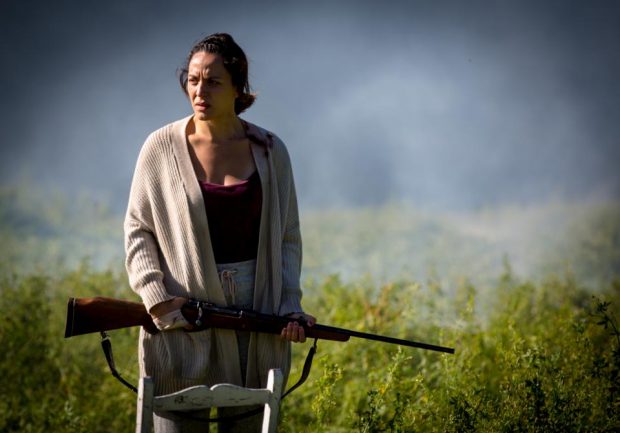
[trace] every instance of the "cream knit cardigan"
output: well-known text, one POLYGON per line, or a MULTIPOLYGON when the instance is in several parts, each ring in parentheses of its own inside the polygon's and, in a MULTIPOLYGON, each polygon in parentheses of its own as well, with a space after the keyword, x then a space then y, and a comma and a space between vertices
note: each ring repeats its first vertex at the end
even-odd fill
MULTIPOLYGON (((211 302, 221 306, 227 305, 216 269, 202 193, 189 156, 186 130, 190 116, 165 126, 150 135, 141 149, 134 174, 124 226, 125 232, 126 266, 131 287, 142 299, 147 309, 176 296, 188 297, 211 302)), ((284 315, 302 311, 300 300, 301 240, 296 196, 289 156, 284 143, 273 134, 243 120, 261 183, 263 196, 255 284, 254 309, 264 313, 284 315)), ((151 335, 141 330, 139 349, 140 375, 154 377, 156 395, 199 384, 231 383, 240 385, 242 381, 235 331, 214 329, 191 333, 179 329, 151 335)), ((282 341, 278 335, 253 334, 250 340, 246 382, 248 387, 265 387, 269 368, 281 368, 287 378, 290 367, 290 343, 282 341)))

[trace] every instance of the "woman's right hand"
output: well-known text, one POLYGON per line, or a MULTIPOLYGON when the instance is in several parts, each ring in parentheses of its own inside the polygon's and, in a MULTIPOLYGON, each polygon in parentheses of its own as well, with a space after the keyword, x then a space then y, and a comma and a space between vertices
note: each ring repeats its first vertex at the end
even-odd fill
POLYGON ((189 300, 186 298, 180 297, 176 297, 170 300, 162 302, 153 306, 149 312, 153 319, 161 318, 163 316, 173 311, 178 310, 189 300))
POLYGON ((181 308, 188 300, 182 297, 175 297, 173 299, 159 303, 152 307, 150 311, 150 314, 157 328, 161 330, 169 330, 183 327, 184 328, 191 328, 191 326, 185 319, 181 313, 181 308))

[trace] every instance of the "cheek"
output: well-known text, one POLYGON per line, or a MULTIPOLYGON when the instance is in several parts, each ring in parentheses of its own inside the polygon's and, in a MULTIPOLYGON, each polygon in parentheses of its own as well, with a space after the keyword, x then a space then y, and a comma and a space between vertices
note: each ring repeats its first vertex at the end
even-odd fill
POLYGON ((191 99, 195 98, 198 94, 198 86, 194 85, 188 85, 186 89, 188 97, 191 99))

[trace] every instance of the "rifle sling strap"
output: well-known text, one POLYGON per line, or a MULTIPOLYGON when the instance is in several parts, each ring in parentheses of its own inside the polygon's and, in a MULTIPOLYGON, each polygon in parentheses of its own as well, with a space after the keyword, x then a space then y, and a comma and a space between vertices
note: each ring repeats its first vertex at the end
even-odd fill
POLYGON ((121 383, 130 389, 135 393, 138 393, 137 388, 125 380, 118 372, 115 367, 111 343, 110 339, 105 331, 100 332, 102 338, 101 343, 102 349, 106 358, 109 368, 113 376, 118 379, 121 383))
POLYGON ((299 380, 293 385, 283 394, 282 399, 283 399, 304 383, 308 377, 311 369, 314 356, 317 350, 317 345, 318 339, 315 337, 314 342, 307 355, 304 364, 303 368, 302 373, 299 380))
MULTIPOLYGON (((101 331, 101 345, 110 370, 113 376, 135 393, 137 393, 137 388, 125 380, 118 372, 115 367, 111 343, 110 339, 105 331, 101 331)), ((300 379, 293 385, 282 395, 281 400, 282 400, 305 382, 309 375, 311 369, 314 356, 317 350, 317 345, 318 339, 316 338, 306 357, 300 379)), ((175 412, 176 414, 187 418, 211 422, 230 421, 242 419, 261 413, 264 409, 261 407, 237 415, 213 418, 196 417, 184 412, 175 412)))

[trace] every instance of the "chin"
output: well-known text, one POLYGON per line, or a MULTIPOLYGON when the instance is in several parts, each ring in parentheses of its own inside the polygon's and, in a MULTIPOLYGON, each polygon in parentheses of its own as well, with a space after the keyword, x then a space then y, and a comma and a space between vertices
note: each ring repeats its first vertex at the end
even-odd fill
POLYGON ((211 116, 210 116, 206 113, 202 111, 198 111, 197 113, 195 110, 194 115, 194 117, 198 120, 210 120, 211 116))

